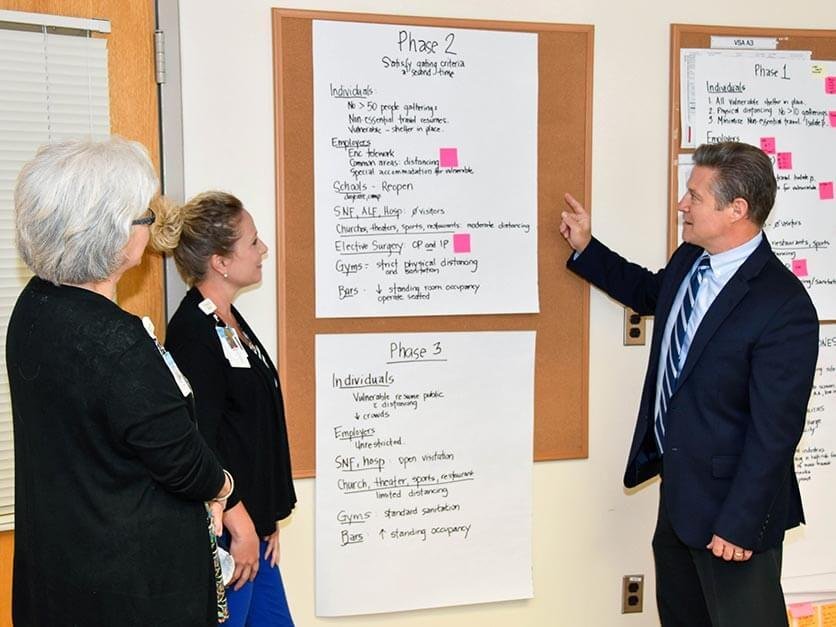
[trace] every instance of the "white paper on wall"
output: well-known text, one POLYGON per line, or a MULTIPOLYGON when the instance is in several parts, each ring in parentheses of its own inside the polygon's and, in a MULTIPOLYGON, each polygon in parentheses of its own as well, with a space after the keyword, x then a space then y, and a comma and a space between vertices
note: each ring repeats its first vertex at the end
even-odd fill
POLYGON ((836 62, 811 62, 791 59, 723 58, 700 56, 695 63, 696 118, 694 126, 697 143, 712 143, 729 140, 746 142, 760 147, 772 157, 778 182, 778 195, 765 229, 774 251, 805 285, 817 309, 820 320, 836 320, 836 199, 836 62))
POLYGON ((724 50, 720 49, 692 49, 682 48, 680 52, 680 147, 685 148, 695 148, 698 144, 695 136, 693 127, 696 116, 696 107, 695 80, 694 71, 696 59, 702 57, 727 58, 738 58, 742 57, 766 59, 786 59, 807 60, 811 58, 811 51, 780 51, 745 49, 724 50))
POLYGON ((531 493, 535 332, 482 332, 472 333, 356 334, 316 336, 317 444, 316 515, 316 607, 318 616, 364 614, 532 597, 531 524, 531 493))
POLYGON ((836 505, 833 498, 833 487, 836 483, 836 326, 823 324, 820 328, 819 356, 812 394, 808 406, 805 430, 796 452, 795 463, 807 524, 789 532, 784 544, 783 571, 786 592, 803 592, 836 591, 836 543, 833 539, 833 531, 836 527, 836 505))
POLYGON ((313 21, 316 317, 353 317, 537 312, 537 124, 538 64, 536 34, 361 23, 313 21))

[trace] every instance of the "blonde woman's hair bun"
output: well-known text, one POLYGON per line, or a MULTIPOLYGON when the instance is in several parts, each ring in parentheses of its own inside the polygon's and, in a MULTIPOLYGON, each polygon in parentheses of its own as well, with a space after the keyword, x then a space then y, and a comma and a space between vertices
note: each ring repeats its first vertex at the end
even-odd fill
POLYGON ((154 222, 151 226, 150 241, 151 246, 159 252, 167 254, 172 253, 178 246, 183 229, 184 221, 183 207, 178 205, 164 196, 159 196, 151 202, 151 208, 154 212, 156 217, 154 222))

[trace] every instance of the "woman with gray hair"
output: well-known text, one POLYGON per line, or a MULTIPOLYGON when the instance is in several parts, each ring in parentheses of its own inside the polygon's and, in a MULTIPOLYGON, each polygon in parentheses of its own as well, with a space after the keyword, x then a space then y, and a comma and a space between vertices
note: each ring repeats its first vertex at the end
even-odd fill
POLYGON ((99 142, 73 140, 44 146, 20 173, 15 192, 17 248, 34 275, 18 299, 8 327, 6 352, 14 425, 15 453, 15 545, 13 587, 14 624, 30 626, 79 625, 89 626, 214 625, 218 621, 217 591, 205 502, 214 500, 217 513, 232 490, 231 480, 198 432, 192 414, 191 389, 171 358, 153 337, 153 328, 114 304, 116 284, 125 271, 140 263, 155 217, 148 205, 159 189, 158 178, 143 146, 115 137, 99 142))

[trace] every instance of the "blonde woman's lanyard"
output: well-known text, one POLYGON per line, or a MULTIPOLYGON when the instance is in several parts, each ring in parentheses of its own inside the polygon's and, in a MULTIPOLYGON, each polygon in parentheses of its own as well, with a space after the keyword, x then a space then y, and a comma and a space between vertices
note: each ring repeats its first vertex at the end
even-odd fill
MULTIPOLYGON (((210 299, 206 298, 197 306, 207 315, 212 315, 216 324, 215 328, 225 355, 232 367, 251 367, 242 341, 236 330, 222 320, 216 313, 216 306, 210 299), (240 358, 237 352, 232 361, 227 351, 234 351, 234 346, 240 347, 241 351, 240 353, 246 361, 246 365, 236 366, 233 361, 238 362, 240 358)), ((242 331, 243 336, 246 341, 246 345, 261 362, 268 371, 272 370, 260 347, 242 331)), ((278 388, 278 380, 274 377, 274 385, 278 388)))
POLYGON ((211 315, 215 321, 215 330, 224 355, 232 368, 250 368, 249 359, 243 344, 235 329, 231 326, 224 323, 216 313, 217 307, 211 299, 206 298, 197 305, 206 315, 211 315))

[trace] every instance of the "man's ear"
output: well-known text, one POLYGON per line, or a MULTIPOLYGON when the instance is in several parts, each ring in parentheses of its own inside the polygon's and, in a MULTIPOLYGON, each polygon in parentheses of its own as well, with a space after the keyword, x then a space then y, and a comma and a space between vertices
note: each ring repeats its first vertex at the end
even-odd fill
POLYGON ((732 222, 736 222, 742 219, 748 218, 749 208, 748 201, 740 197, 737 197, 730 203, 731 209, 732 222))

